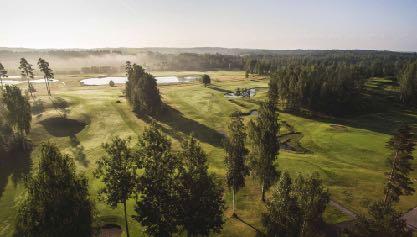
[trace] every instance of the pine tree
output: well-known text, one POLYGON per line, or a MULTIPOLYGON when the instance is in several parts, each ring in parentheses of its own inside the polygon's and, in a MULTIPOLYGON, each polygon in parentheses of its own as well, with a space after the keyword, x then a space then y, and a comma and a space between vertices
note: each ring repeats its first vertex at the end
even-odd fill
POLYGON ((410 63, 401 71, 401 72, 399 76, 400 94, 400 98, 403 103, 413 103, 417 102, 417 61, 410 63))
POLYGON ((25 58, 21 58, 20 61, 19 71, 20 69, 22 78, 27 80, 28 90, 28 91, 31 95, 31 96, 34 101, 34 97, 33 94, 34 90, 33 86, 30 82, 30 79, 34 79, 33 69, 31 64, 29 64, 27 60, 25 58))
POLYGON ((400 195, 411 195, 415 191, 412 186, 412 182, 409 176, 410 171, 414 171, 410 162, 414 159, 412 153, 414 150, 414 145, 413 135, 410 131, 410 127, 405 125, 399 129, 398 133, 396 134, 388 141, 387 146, 393 153, 388 157, 387 162, 390 168, 390 171, 386 173, 387 178, 387 182, 384 190, 385 196, 384 203, 392 202, 398 202, 400 195))
POLYGON ((182 143, 182 148, 179 154, 182 164, 180 171, 180 196, 181 204, 179 219, 179 223, 187 232, 187 236, 209 236, 210 232, 219 232, 224 224, 223 215, 224 209, 223 192, 223 188, 214 175, 208 173, 207 156, 198 143, 193 137, 190 137, 182 143))
POLYGON ((48 62, 41 58, 39 58, 38 63, 39 68, 42 73, 43 71, 44 76, 45 84, 47 91, 48 95, 51 96, 51 93, 49 85, 49 81, 54 78, 54 74, 52 69, 50 69, 49 64, 48 62))
POLYGON ((227 172, 226 175, 226 181, 227 185, 232 191, 232 204, 233 216, 235 216, 235 195, 239 190, 241 188, 245 186, 245 176, 249 175, 249 170, 246 164, 246 156, 248 152, 245 146, 246 135, 245 130, 245 126, 241 117, 240 113, 234 113, 231 117, 231 121, 229 125, 229 134, 226 140, 225 145, 225 149, 226 153, 225 162, 227 172))
POLYGON ((118 137, 112 139, 111 144, 103 144, 103 147, 107 154, 97 161, 97 167, 94 173, 95 177, 100 179, 104 183, 105 187, 101 188, 99 192, 102 197, 104 197, 106 203, 113 208, 116 208, 118 203, 122 203, 124 208, 125 228, 127 236, 129 237, 129 233, 126 209, 126 202, 131 196, 135 187, 136 177, 136 169, 134 155, 128 145, 129 143, 129 139, 125 140, 118 137))
POLYGON ((261 185, 262 197, 261 201, 265 201, 265 193, 276 180, 279 174, 275 168, 274 163, 277 158, 279 150, 278 132, 279 132, 278 118, 275 106, 272 102, 263 102, 258 111, 258 117, 256 122, 250 120, 250 130, 249 135, 252 145, 252 153, 250 161, 250 167, 255 176, 259 181, 261 185))
POLYGON ((76 174, 74 162, 72 158, 66 155, 62 155, 56 146, 52 144, 47 143, 41 145, 41 152, 38 168, 28 179, 25 184, 26 190, 18 207, 15 236, 31 236, 35 237, 54 236, 73 237, 71 236, 89 237, 95 234, 93 226, 95 205, 89 196, 88 180, 85 176, 76 174))

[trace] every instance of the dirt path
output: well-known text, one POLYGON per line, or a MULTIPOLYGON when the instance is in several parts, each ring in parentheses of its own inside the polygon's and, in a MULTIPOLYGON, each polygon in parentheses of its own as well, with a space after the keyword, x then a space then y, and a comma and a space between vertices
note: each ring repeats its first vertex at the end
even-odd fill
POLYGON ((353 219, 356 219, 356 214, 350 210, 344 207, 338 203, 332 200, 330 201, 330 205, 334 207, 346 215, 353 219))
POLYGON ((417 231, 417 207, 411 210, 403 215, 403 219, 405 219, 407 223, 407 226, 411 229, 415 231, 417 231))

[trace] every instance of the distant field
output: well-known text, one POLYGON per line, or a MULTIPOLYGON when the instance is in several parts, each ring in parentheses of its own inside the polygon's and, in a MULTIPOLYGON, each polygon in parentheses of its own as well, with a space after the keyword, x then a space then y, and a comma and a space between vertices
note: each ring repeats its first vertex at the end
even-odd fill
MULTIPOLYGON (((355 212, 365 212, 366 205, 380 197, 383 189, 385 166, 385 159, 389 153, 384 144, 402 121, 417 125, 417 113, 391 104, 384 111, 343 119, 326 118, 316 119, 281 113, 280 118, 302 134, 300 145, 308 151, 302 154, 291 152, 281 151, 276 165, 279 170, 288 170, 291 174, 319 172, 332 194, 332 199, 355 212)), ((37 145, 48 140, 55 143, 65 152, 72 154, 73 150, 74 136, 84 148, 86 160, 77 161, 77 167, 80 172, 85 172, 90 179, 91 194, 95 197, 101 183, 92 176, 96 161, 103 155, 102 143, 117 135, 124 137, 131 136, 136 139, 147 124, 133 114, 122 95, 123 86, 112 87, 106 86, 80 86, 79 80, 95 75, 77 75, 75 76, 56 76, 60 82, 52 85, 52 94, 69 102, 69 111, 67 119, 56 119, 60 113, 50 106, 50 100, 45 96, 44 85, 37 84, 38 96, 48 105, 46 111, 33 117, 32 131, 30 137, 36 147, 31 156, 36 164, 38 154, 37 145)), ((183 72, 151 72, 157 76, 167 76, 200 75, 207 72, 212 78, 213 84, 207 88, 197 82, 188 84, 164 85, 159 87, 164 101, 173 111, 159 122, 161 129, 172 138, 174 147, 178 148, 178 139, 192 132, 200 141, 209 158, 210 170, 221 176, 225 173, 223 160, 224 154, 219 138, 225 133, 230 113, 237 110, 247 112, 257 108, 260 101, 266 98, 268 79, 261 77, 251 77, 245 80, 243 71, 183 72), (257 95, 252 99, 239 99, 229 100, 223 97, 226 90, 233 90, 238 87, 257 87, 257 95)), ((220 236, 256 236, 256 231, 261 229, 260 216, 264 206, 260 201, 260 189, 250 176, 247 180, 247 186, 237 195, 237 212, 243 221, 230 218, 231 212, 229 208, 225 213, 226 223, 220 236)), ((0 236, 12 236, 17 200, 23 188, 19 177, 28 172, 28 166, 23 157, 15 157, 4 173, 0 173, 0 236)), ((121 208, 113 209, 97 201, 99 216, 106 222, 116 222, 123 225, 121 208)), ((374 90, 380 90, 382 94, 396 92, 389 80, 375 78, 369 81, 368 87, 374 90)), ((350 219, 336 209, 329 206, 325 214, 327 223, 337 223, 350 219)), ((399 207, 403 212, 417 205, 417 195, 402 198, 399 207)), ((141 227, 130 218, 131 232, 142 237, 141 227)), ((132 199, 128 206, 128 214, 134 214, 132 199)), ((228 191, 225 197, 228 208, 232 202, 228 191)), ((415 172, 411 175, 415 181, 417 177, 415 172)), ((282 132, 285 133, 287 128, 282 126, 282 132)), ((246 121, 255 116, 249 115, 246 121)))

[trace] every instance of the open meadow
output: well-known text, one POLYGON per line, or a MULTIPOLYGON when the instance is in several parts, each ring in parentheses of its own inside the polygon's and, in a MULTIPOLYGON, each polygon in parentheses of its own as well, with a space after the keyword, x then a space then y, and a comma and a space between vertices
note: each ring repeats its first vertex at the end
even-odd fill
MULTIPOLYGON (((281 127, 281 148, 276 165, 280 171, 289 171, 292 175, 318 172, 331 192, 331 200, 356 213, 365 213, 368 204, 380 198, 385 180, 386 158, 389 154, 385 144, 396 129, 404 122, 417 126, 417 112, 399 105, 391 96, 397 92, 396 85, 390 79, 372 78, 368 80, 366 93, 376 97, 374 108, 369 113, 341 118, 335 118, 327 116, 312 116, 280 112, 279 116, 281 127)), ((96 166, 96 161, 103 156, 104 151, 101 145, 115 136, 132 137, 134 145, 138 136, 150 122, 146 119, 136 117, 123 95, 124 85, 118 84, 114 87, 106 86, 81 86, 79 80, 97 75, 56 75, 59 82, 53 83, 51 89, 53 97, 62 99, 63 109, 54 108, 42 84, 36 84, 36 97, 44 102, 44 110, 33 114, 32 129, 29 137, 33 144, 32 154, 15 154, 11 157, 7 157, 0 169, 0 236, 12 237, 16 213, 16 206, 23 188, 22 182, 24 175, 28 174, 31 164, 37 162, 40 143, 48 141, 55 143, 64 152, 73 156, 76 160, 77 170, 86 174, 89 179, 90 192, 97 202, 97 216, 105 223, 124 225, 122 206, 113 209, 98 200, 97 191, 102 184, 94 178, 92 172, 96 166)), ((187 135, 193 134, 200 142, 204 150, 208 155, 209 169, 221 177, 225 176, 223 140, 231 112, 238 111, 245 113, 245 123, 255 117, 259 102, 267 98, 268 84, 268 77, 252 76, 245 78, 245 71, 216 71, 202 72, 186 71, 180 72, 172 71, 158 72, 150 72, 156 76, 180 76, 209 74, 212 79, 212 84, 206 87, 199 82, 163 85, 158 86, 167 112, 156 120, 160 128, 172 140, 174 148, 179 148, 179 141, 187 135), (225 98, 224 94, 237 88, 256 88, 256 96, 249 98, 225 98)), ((246 186, 237 195, 237 211, 239 219, 231 218, 231 194, 226 189, 225 196, 227 208, 225 215, 226 222, 220 236, 256 236, 258 231, 263 229, 260 218, 265 206, 260 200, 261 194, 258 183, 248 176, 246 186)), ((325 221, 330 224, 337 224, 352 218, 331 205, 325 211, 325 221)), ((403 213, 417 205, 417 194, 401 197, 398 207, 403 213)), ((132 236, 143 236, 143 229, 134 219, 128 218, 132 236)), ((134 215, 134 199, 128 202, 128 215, 134 215)), ((417 180, 417 175, 414 171, 411 175, 413 181, 417 180)), ((415 159, 412 166, 417 166, 415 159)))

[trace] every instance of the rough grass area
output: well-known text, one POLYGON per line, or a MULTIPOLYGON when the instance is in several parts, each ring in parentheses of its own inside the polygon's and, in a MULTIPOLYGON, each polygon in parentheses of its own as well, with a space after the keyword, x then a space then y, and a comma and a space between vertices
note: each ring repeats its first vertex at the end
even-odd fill
MULTIPOLYGON (((319 172, 332 195, 332 199, 356 212, 363 212, 369 203, 380 198, 383 190, 385 159, 389 154, 384 145, 392 133, 402 122, 417 123, 416 113, 393 104, 384 110, 350 118, 341 119, 304 117, 286 113, 280 113, 281 134, 296 132, 303 137, 296 136, 298 143, 309 152, 297 152, 281 151, 276 165, 279 170, 288 170, 291 174, 319 172)), ((106 224, 117 224, 123 227, 123 212, 121 206, 113 209, 97 200, 97 191, 101 183, 91 175, 97 161, 103 154, 102 143, 117 135, 123 137, 132 136, 135 140, 150 120, 136 117, 122 96, 124 86, 120 85, 113 87, 105 86, 83 87, 78 82, 89 75, 76 76, 58 76, 60 83, 52 84, 52 93, 54 97, 60 97, 69 102, 69 107, 65 118, 50 102, 42 85, 37 85, 37 96, 45 102, 45 111, 35 116, 33 120, 33 129, 30 137, 33 143, 32 161, 36 164, 38 152, 37 147, 42 141, 50 141, 55 143, 65 152, 72 155, 76 152, 85 159, 76 159, 77 169, 89 176, 91 193, 96 200, 99 217, 106 224)), ((209 158, 210 171, 214 172, 220 176, 224 176, 224 152, 221 144, 231 112, 238 111, 248 113, 257 109, 260 101, 266 98, 268 81, 260 77, 244 78, 244 72, 155 72, 155 75, 197 75, 208 73, 212 78, 213 84, 207 87, 197 82, 188 84, 166 85, 158 87, 167 106, 167 112, 156 118, 161 128, 173 141, 174 148, 179 148, 179 142, 185 135, 192 134, 199 139, 209 158), (242 98, 230 100, 224 97, 224 91, 232 91, 239 87, 257 88, 256 97, 249 99, 242 98)), ((31 158, 14 156, 4 160, 0 167, 0 236, 12 236, 13 226, 19 194, 24 190, 20 177, 29 172, 31 158)), ((237 212, 240 219, 232 219, 230 207, 225 213, 226 223, 220 236, 256 236, 262 229, 260 218, 265 206, 260 201, 260 188, 256 181, 249 177, 246 186, 237 195, 237 212)), ((349 220, 349 217, 332 207, 326 209, 325 218, 328 223, 333 224, 349 220)), ((399 207, 404 211, 415 206, 417 202, 417 195, 402 198, 399 207)), ((143 228, 129 217, 130 228, 132 236, 143 236, 143 228)), ((377 83, 391 83, 380 80, 371 83, 377 84, 372 90, 382 90, 381 97, 385 88, 391 93, 390 85, 381 86, 377 83)), ((128 215, 134 214, 134 199, 128 201, 128 215)), ((226 191, 225 196, 228 208, 231 203, 231 194, 226 191)), ((245 123, 257 115, 250 114, 245 117, 245 123)), ((413 179, 417 178, 416 173, 412 173, 413 179)))

